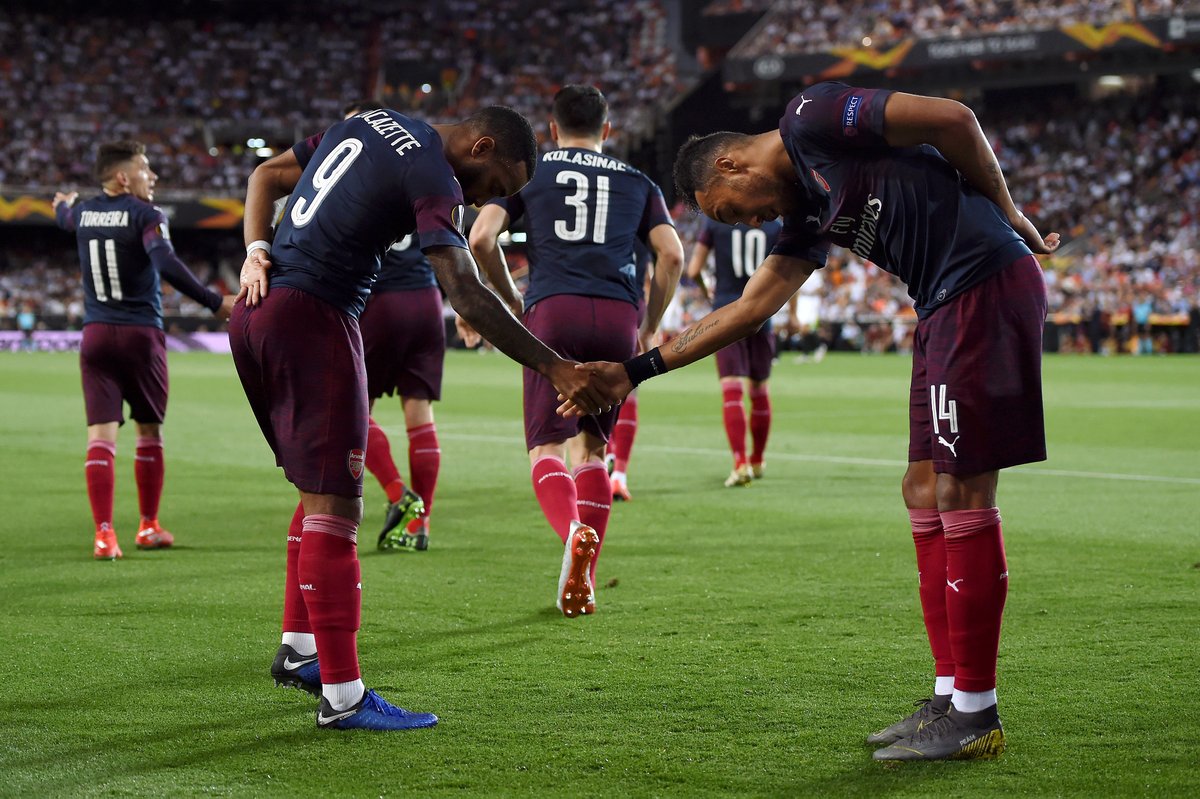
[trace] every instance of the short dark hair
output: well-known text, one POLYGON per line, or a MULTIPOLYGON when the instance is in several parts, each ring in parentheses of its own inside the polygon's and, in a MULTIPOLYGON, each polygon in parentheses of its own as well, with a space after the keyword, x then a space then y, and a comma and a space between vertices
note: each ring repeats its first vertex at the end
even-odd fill
POLYGON ((721 131, 702 136, 693 135, 687 139, 677 154, 674 166, 674 179, 678 193, 687 207, 695 211, 700 211, 695 195, 697 191, 706 189, 713 179, 715 172, 713 165, 716 154, 725 147, 747 138, 747 134, 725 131, 721 131))
POLYGON ((96 162, 93 171, 93 177, 99 183, 104 183, 111 177, 116 167, 139 155, 144 155, 146 151, 145 145, 141 142, 132 140, 120 140, 100 144, 97 149, 96 162))
POLYGON ((506 106, 493 105, 483 108, 472 115, 466 121, 477 133, 494 138, 496 145, 496 153, 501 159, 525 164, 527 179, 531 179, 535 171, 538 147, 535 134, 528 120, 518 112, 506 106))
POLYGON ((382 109, 384 105, 378 101, 373 99, 359 99, 347 103, 342 109, 342 114, 343 118, 353 114, 382 109))
POLYGON ((570 135, 595 136, 600 134, 608 117, 608 102, 598 88, 587 85, 574 84, 565 86, 556 93, 553 103, 553 118, 561 131, 570 135))

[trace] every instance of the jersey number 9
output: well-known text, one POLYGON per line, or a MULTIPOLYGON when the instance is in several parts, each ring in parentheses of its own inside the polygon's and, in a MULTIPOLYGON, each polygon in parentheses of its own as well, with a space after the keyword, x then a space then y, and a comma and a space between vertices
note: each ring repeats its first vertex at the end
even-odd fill
POLYGON ((291 210, 290 216, 294 227, 299 228, 309 224, 327 195, 346 172, 363 150, 363 143, 357 139, 351 138, 343 141, 334 148, 319 165, 312 178, 312 183, 315 193, 310 202, 305 196, 297 196, 291 210))

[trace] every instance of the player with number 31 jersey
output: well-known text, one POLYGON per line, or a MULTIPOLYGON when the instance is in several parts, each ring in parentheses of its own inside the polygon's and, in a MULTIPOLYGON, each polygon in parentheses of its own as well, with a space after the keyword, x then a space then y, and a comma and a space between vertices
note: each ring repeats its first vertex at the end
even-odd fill
MULTIPOLYGON (((472 250, 499 294, 515 312, 524 308, 524 320, 529 329, 566 355, 583 361, 630 358, 638 348, 640 288, 633 244, 640 238, 655 252, 656 266, 641 336, 653 335, 677 284, 682 265, 682 248, 658 186, 641 172, 601 151, 610 129, 606 99, 594 86, 564 86, 555 97, 550 130, 560 149, 542 155, 535 178, 519 194, 496 200, 483 208, 471 231, 472 250), (497 236, 513 222, 523 218, 529 235, 530 284, 522 302, 497 245, 497 236)), ((524 417, 535 494, 548 521, 565 544, 557 606, 569 617, 594 611, 594 564, 606 531, 613 493, 604 462, 605 446, 616 420, 618 409, 576 420, 557 417, 558 393, 541 375, 524 370, 524 417), (575 471, 568 471, 565 460, 568 452, 575 471)))

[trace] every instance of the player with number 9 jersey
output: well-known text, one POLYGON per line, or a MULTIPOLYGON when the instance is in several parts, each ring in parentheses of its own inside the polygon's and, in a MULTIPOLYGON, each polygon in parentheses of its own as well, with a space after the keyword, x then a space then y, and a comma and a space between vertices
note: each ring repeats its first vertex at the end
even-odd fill
MULTIPOLYGON (((726 487, 746 485, 764 475, 764 456, 771 423, 771 411, 768 384, 775 352, 775 340, 770 319, 754 333, 719 350, 715 358, 722 391, 724 427, 733 457, 733 470, 725 482, 726 487), (748 457, 746 449, 747 420, 744 405, 744 395, 748 391, 751 403, 749 426, 753 447, 748 457)), ((704 268, 711 255, 714 266, 715 286, 710 299, 714 310, 739 299, 757 268, 776 245, 783 223, 778 220, 765 221, 757 228, 741 223, 729 225, 705 218, 687 271, 688 277, 696 281, 705 295, 709 293, 704 278, 704 268)))
POLYGON ((237 303, 230 324, 231 347, 241 382, 263 433, 301 500, 288 533, 282 640, 270 672, 277 683, 302 688, 321 697, 316 716, 318 728, 399 730, 436 725, 436 715, 399 710, 366 688, 361 679, 357 649, 362 600, 357 540, 368 433, 368 382, 358 318, 379 272, 381 259, 394 242, 414 233, 455 308, 505 353, 551 378, 554 384, 595 411, 605 399, 591 390, 591 379, 530 335, 480 282, 461 230, 463 204, 516 193, 535 171, 536 140, 527 121, 513 110, 493 105, 459 123, 432 126, 389 109, 364 110, 258 166, 248 183, 245 223, 247 254, 242 270, 243 301, 237 303), (267 242, 275 199, 291 193, 273 244, 267 242))
MULTIPOLYGON (((653 334, 674 291, 682 266, 682 247, 658 186, 636 168, 601 152, 609 131, 607 102, 596 87, 566 86, 555 97, 550 132, 560 148, 542 155, 536 177, 519 194, 496 200, 482 210, 472 229, 472 248, 496 290, 514 311, 524 306, 524 320, 529 329, 564 353, 579 360, 622 360, 637 353, 640 289, 633 245, 639 238, 655 252, 657 267, 641 332, 653 334), (523 301, 517 293, 496 241, 499 234, 515 221, 523 219, 528 233, 529 285, 523 301)), ((605 447, 619 410, 571 420, 556 415, 559 394, 540 374, 524 370, 524 419, 535 493, 549 523, 566 546, 557 605, 568 617, 594 611, 594 565, 606 530, 613 494, 604 461, 605 447), (568 448, 574 472, 566 470, 568 448)))

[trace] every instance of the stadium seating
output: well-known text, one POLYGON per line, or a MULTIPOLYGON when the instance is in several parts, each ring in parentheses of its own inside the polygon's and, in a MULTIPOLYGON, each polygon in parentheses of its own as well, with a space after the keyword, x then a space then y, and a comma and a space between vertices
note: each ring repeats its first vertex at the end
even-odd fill
POLYGON ((887 48, 903 38, 952 37, 1026 29, 1054 27, 1071 23, 1104 23, 1119 19, 1163 17, 1177 11, 1196 10, 1196 0, 1065 0, 1061 2, 1040 2, 1036 0, 942 0, 936 3, 917 0, 837 0, 833 2, 815 3, 808 0, 777 0, 751 36, 747 37, 730 55, 736 58, 752 58, 768 53, 782 55, 815 52, 841 46, 870 46, 879 49, 887 48))

